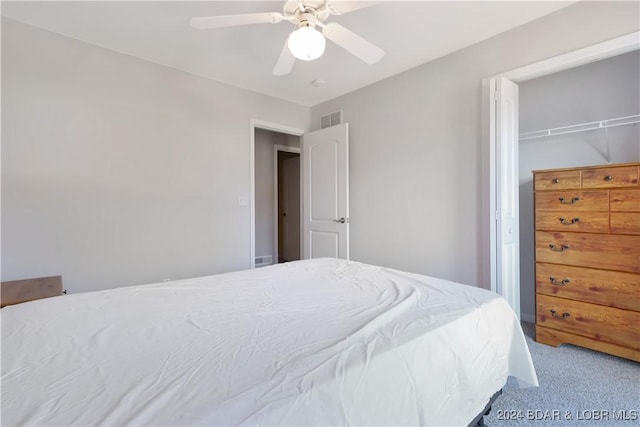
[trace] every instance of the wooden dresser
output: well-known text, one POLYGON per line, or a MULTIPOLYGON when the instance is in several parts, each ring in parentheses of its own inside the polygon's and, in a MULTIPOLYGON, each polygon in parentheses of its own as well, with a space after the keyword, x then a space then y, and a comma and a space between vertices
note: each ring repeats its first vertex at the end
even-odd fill
POLYGON ((623 164, 565 169, 534 171, 536 263, 536 341, 555 346, 565 342, 635 360, 640 360, 640 163, 623 164))

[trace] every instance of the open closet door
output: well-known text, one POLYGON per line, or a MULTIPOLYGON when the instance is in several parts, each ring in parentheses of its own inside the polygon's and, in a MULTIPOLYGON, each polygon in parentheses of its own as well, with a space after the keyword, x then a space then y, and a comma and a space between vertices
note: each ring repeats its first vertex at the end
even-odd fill
POLYGON ((304 201, 303 206, 302 242, 304 259, 326 257, 349 259, 349 220, 348 167, 348 123, 342 124, 304 134, 302 140, 302 176, 304 201))
POLYGON ((519 128, 518 124, 519 90, 518 85, 503 77, 492 79, 491 85, 493 89, 495 106, 492 110, 494 114, 495 146, 495 163, 496 184, 495 193, 496 213, 495 217, 496 223, 495 291, 506 299, 516 314, 520 319, 519 216, 519 162, 518 149, 519 128))

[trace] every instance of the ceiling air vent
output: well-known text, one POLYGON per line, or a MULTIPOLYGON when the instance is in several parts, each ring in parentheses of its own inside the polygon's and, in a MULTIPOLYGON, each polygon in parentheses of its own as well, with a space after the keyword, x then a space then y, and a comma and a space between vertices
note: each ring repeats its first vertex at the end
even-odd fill
POLYGON ((323 116, 322 115, 320 119, 321 129, 322 129, 337 125, 341 123, 342 123, 342 111, 338 111, 338 112, 331 113, 323 116))

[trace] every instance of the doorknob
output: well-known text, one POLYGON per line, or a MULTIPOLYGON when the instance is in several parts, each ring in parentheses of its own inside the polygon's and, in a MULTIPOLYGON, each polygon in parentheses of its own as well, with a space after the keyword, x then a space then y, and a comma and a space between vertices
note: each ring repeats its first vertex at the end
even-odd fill
POLYGON ((349 221, 347 220, 343 217, 339 219, 334 219, 333 222, 338 223, 345 223, 349 221))

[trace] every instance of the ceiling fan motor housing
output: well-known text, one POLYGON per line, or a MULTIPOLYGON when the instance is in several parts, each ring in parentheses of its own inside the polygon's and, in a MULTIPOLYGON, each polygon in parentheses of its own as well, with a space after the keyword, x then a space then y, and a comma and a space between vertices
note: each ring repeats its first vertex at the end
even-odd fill
POLYGON ((316 17, 313 14, 309 13, 302 13, 298 15, 297 20, 297 28, 308 26, 315 28, 317 21, 316 17))
POLYGON ((330 13, 325 0, 287 0, 283 7, 283 15, 296 24, 306 21, 310 15, 312 18, 311 22, 314 24, 318 21, 323 21, 329 17, 330 13))

